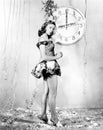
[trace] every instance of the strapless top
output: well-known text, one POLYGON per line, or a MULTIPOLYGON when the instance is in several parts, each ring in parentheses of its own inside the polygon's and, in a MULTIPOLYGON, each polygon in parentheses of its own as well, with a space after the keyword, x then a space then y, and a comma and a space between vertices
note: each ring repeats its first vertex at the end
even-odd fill
POLYGON ((49 56, 54 56, 55 55, 54 50, 55 45, 54 45, 53 41, 41 41, 36 44, 39 49, 40 47, 40 45, 45 45, 45 54, 49 56))

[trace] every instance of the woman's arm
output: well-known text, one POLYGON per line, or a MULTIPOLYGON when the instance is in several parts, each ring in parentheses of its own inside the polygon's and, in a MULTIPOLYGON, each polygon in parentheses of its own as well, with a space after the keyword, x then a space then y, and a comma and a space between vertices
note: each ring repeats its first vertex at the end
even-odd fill
POLYGON ((49 56, 45 55, 45 45, 40 45, 40 49, 41 57, 41 62, 42 60, 49 61, 50 61, 58 59, 62 57, 63 56, 62 52, 57 53, 55 56, 49 56))

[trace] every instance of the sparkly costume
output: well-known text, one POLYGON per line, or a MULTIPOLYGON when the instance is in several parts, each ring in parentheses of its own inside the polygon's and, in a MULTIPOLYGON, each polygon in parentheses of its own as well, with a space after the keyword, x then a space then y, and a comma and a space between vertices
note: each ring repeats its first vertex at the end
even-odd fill
MULTIPOLYGON (((44 80, 48 79, 47 78, 52 76, 53 75, 57 75, 61 76, 60 66, 59 65, 57 61, 55 60, 51 61, 43 61, 37 64, 34 69, 33 69, 31 73, 37 78, 39 78, 43 77, 44 80)), ((54 45, 53 41, 42 41, 40 42, 39 43, 38 41, 37 46, 39 49, 40 45, 45 45, 45 55, 50 56, 54 56, 55 55, 54 52, 54 45)))

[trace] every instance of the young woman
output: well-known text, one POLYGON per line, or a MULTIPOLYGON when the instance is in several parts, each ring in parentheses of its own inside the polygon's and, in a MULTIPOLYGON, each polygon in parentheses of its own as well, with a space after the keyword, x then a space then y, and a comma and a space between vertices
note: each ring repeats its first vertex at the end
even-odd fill
POLYGON ((60 76, 61 74, 60 67, 57 61, 57 60, 63 56, 62 52, 56 53, 55 54, 54 47, 55 49, 55 44, 54 44, 52 36, 53 36, 56 26, 55 22, 51 21, 47 21, 49 22, 45 22, 41 28, 38 32, 39 40, 37 44, 38 49, 39 47, 40 55, 40 63, 36 65, 35 69, 32 72, 33 75, 38 78, 43 77, 43 79, 45 86, 45 91, 42 100, 42 112, 40 117, 39 115, 39 119, 43 120, 46 124, 48 121, 48 120, 46 112, 47 106, 47 101, 48 103, 51 114, 51 118, 50 121, 56 126, 58 122, 58 118, 56 112, 56 104, 57 88, 58 82, 57 78, 58 74, 60 76))

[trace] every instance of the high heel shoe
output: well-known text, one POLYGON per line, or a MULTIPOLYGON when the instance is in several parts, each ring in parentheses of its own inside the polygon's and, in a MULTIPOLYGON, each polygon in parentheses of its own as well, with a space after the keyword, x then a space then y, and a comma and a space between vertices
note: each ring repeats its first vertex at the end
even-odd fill
POLYGON ((57 126, 58 120, 57 121, 52 119, 49 120, 52 122, 53 126, 57 126))
POLYGON ((51 119, 49 120, 51 121, 53 126, 58 127, 62 127, 62 123, 61 125, 60 121, 55 121, 51 119))
POLYGON ((39 115, 38 118, 43 121, 43 122, 47 124, 48 120, 47 115, 39 115))

